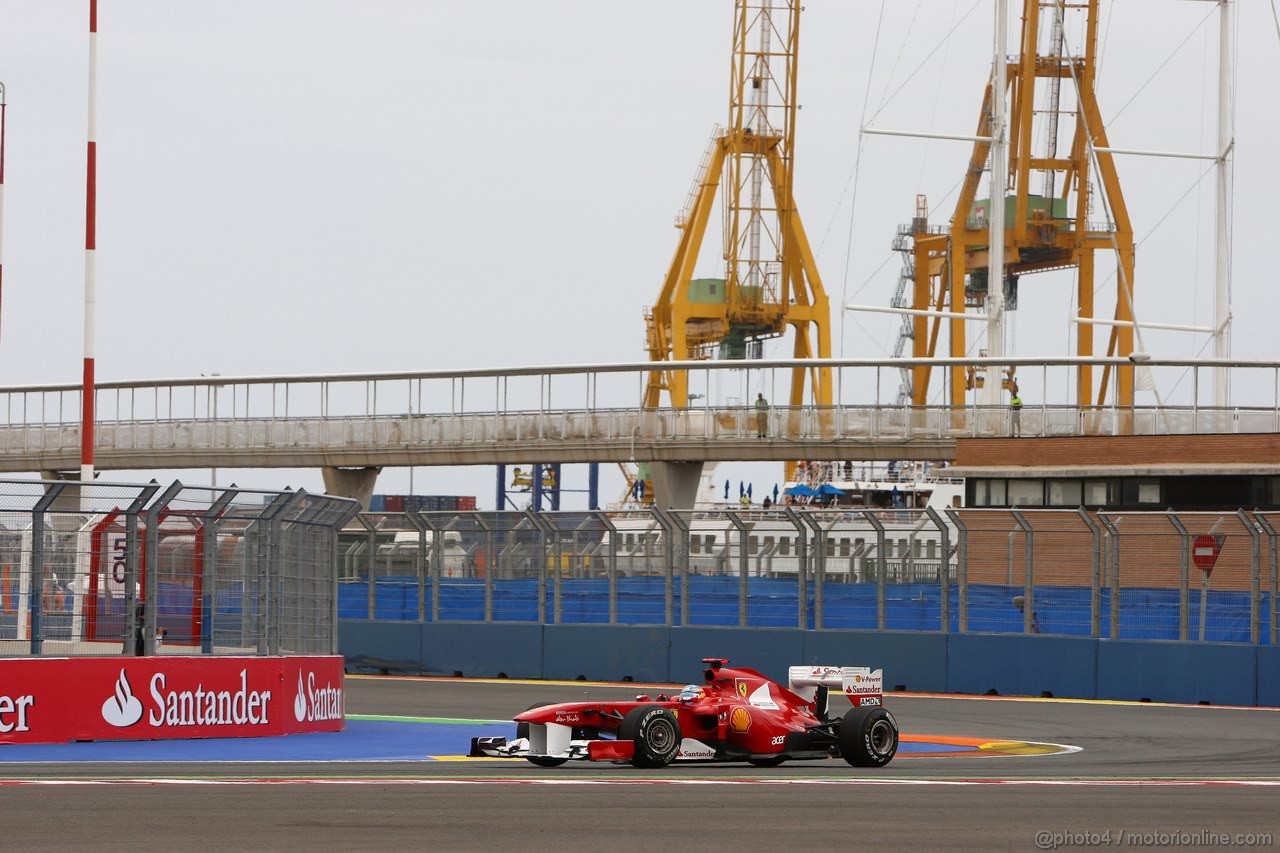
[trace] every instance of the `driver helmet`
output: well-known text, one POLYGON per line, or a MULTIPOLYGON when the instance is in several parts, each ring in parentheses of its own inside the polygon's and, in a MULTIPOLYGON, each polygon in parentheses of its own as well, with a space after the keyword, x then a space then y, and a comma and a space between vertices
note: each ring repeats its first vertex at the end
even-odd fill
POLYGON ((685 702, 694 702, 704 697, 705 691, 701 686, 692 684, 683 687, 677 697, 678 701, 685 702))

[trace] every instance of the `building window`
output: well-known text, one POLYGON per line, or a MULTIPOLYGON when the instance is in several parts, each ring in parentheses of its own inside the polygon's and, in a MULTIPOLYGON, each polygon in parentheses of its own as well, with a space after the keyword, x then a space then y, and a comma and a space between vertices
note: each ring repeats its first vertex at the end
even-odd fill
POLYGON ((1049 480, 1048 485, 1048 505, 1053 506, 1077 507, 1082 505, 1082 480, 1049 480))
POLYGON ((1085 480, 1083 490, 1084 506, 1111 506, 1119 503, 1119 481, 1114 479, 1100 479, 1098 480, 1085 480))
POLYGON ((1006 491, 1006 481, 1001 479, 977 479, 974 484, 974 506, 1007 506, 1006 491))
POLYGON ((1008 501, 1010 506, 1018 507, 1027 506, 1044 506, 1044 481, 1039 479, 1027 479, 1025 480, 1011 480, 1008 484, 1008 501))

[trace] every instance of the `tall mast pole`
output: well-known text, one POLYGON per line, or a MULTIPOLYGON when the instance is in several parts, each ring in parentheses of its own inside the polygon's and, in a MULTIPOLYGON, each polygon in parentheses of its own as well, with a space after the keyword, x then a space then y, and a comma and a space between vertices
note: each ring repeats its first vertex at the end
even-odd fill
POLYGON ((97 56, 97 0, 90 0, 89 28, 88 130, 87 157, 86 226, 84 297, 84 361, 83 370, 80 480, 82 484, 89 483, 94 479, 94 409, 95 399, 94 368, 96 280, 95 271, 96 225, 96 78, 97 56))
POLYGON ((6 90, 4 84, 0 82, 0 309, 2 309, 3 301, 3 243, 4 181, 5 147, 5 128, 6 90))
MULTIPOLYGON (((1230 357, 1230 327, 1231 321, 1230 288, 1230 241, 1229 232, 1230 204, 1230 155, 1233 144, 1231 84, 1231 0, 1219 0, 1220 12, 1219 76, 1218 111, 1216 226, 1216 255, 1214 321, 1214 358, 1225 359, 1230 357)), ((1228 377, 1226 367, 1215 367, 1214 372, 1214 406, 1225 409, 1229 401, 1228 377)))
MULTIPOLYGON (((991 109, 991 162, 989 204, 989 250, 987 299, 987 348, 989 357, 1004 356, 1004 293, 1005 185, 1007 173, 1006 102, 1007 78, 1007 0, 997 0, 996 8, 991 109)), ((995 365, 989 368, 982 395, 984 405, 997 405, 1001 402, 1003 386, 1003 366, 995 365)))

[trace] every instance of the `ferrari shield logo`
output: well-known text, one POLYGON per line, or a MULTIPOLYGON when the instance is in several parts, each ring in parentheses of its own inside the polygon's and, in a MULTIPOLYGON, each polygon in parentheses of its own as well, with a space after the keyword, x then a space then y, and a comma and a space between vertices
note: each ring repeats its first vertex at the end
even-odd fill
POLYGON ((743 699, 747 699, 749 687, 746 681, 739 679, 736 682, 736 689, 739 696, 743 699))

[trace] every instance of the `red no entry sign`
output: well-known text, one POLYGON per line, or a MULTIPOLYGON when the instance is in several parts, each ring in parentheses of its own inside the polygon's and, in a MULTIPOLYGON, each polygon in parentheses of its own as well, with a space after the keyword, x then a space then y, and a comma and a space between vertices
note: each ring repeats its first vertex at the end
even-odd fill
POLYGON ((1225 536, 1200 535, 1195 538, 1192 548, 1192 560, 1196 566, 1207 574, 1211 572, 1220 554, 1225 536))

